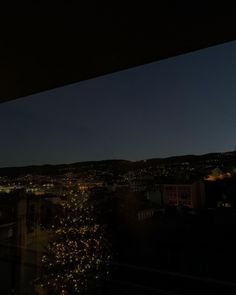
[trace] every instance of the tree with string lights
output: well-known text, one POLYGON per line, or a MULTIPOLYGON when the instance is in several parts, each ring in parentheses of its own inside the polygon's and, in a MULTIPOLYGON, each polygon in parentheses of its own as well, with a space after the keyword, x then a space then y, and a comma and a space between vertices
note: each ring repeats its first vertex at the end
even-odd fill
POLYGON ((104 227, 96 222, 94 215, 94 209, 90 205, 87 195, 69 197, 68 201, 63 204, 63 216, 58 220, 57 225, 52 225, 55 233, 47 248, 46 254, 42 258, 42 262, 41 275, 38 281, 43 288, 48 290, 50 294, 92 294, 94 290, 98 291, 98 289, 109 272, 109 267, 111 256, 110 245, 106 237, 104 227))

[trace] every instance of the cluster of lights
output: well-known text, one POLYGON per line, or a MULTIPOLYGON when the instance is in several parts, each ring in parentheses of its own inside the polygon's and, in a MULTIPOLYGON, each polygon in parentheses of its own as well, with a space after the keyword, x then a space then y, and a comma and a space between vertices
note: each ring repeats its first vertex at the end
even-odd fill
POLYGON ((67 291, 70 294, 79 294, 87 288, 89 282, 95 284, 104 274, 108 273, 108 267, 111 259, 109 245, 104 235, 104 231, 102 226, 95 223, 92 210, 89 204, 88 198, 83 195, 81 198, 72 196, 67 203, 63 204, 64 213, 60 221, 58 226, 53 226, 55 233, 53 240, 49 245, 46 253, 42 258, 42 275, 40 279, 42 287, 52 288, 58 292, 66 294, 67 291))

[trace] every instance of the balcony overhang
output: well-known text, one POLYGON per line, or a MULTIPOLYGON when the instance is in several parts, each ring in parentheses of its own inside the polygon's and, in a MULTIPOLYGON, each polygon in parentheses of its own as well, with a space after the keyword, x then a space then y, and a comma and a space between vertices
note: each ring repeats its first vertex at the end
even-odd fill
POLYGON ((236 31, 234 10, 224 4, 218 7, 216 3, 210 5, 207 0, 201 4, 193 1, 158 1, 159 7, 152 7, 143 2, 143 7, 125 7, 120 4, 109 7, 100 4, 95 6, 75 8, 65 5, 52 10, 32 8, 29 12, 6 13, 1 20, 0 75, 1 86, 0 91, 0 102, 18 98, 95 77, 185 53, 236 39, 236 31))

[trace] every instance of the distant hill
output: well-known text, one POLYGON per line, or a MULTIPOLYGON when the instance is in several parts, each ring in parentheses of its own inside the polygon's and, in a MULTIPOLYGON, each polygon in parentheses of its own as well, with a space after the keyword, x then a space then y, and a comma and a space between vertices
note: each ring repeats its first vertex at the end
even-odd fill
POLYGON ((227 165, 236 165, 236 151, 230 151, 232 152, 216 153, 209 153, 201 155, 187 155, 175 156, 164 158, 154 158, 138 161, 131 161, 119 159, 104 160, 98 161, 92 161, 78 162, 69 164, 49 165, 36 165, 20 167, 14 167, 0 168, 0 176, 9 176, 29 174, 50 175, 62 174, 68 171, 83 171, 92 169, 99 170, 108 170, 123 172, 142 167, 162 165, 178 165, 183 163, 192 165, 208 163, 212 162, 219 163, 227 165))

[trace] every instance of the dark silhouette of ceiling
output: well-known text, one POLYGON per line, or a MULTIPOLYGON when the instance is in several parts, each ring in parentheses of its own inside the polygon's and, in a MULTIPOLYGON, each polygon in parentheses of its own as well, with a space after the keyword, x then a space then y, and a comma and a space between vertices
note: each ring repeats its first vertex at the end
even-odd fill
POLYGON ((151 7, 148 1, 143 1, 141 5, 133 4, 133 6, 112 1, 109 7, 98 2, 83 1, 87 4, 75 7, 68 1, 59 3, 54 7, 45 7, 35 4, 26 10, 22 7, 16 7, 1 11, 0 30, 1 35, 0 58, 0 102, 24 96, 117 71, 221 43, 236 39, 236 22, 233 8, 222 3, 218 5, 212 1, 156 1, 156 6, 151 7))

